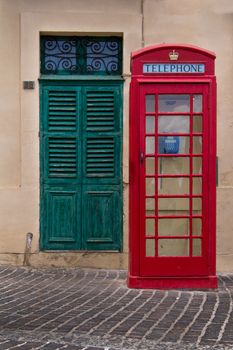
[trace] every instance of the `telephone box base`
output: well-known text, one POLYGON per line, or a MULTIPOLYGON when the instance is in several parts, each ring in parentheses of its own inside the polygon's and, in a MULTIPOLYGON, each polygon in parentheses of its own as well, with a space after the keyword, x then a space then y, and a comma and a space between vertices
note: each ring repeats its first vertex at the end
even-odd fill
POLYGON ((154 278, 137 276, 133 276, 129 275, 128 278, 128 288, 145 289, 181 289, 185 288, 198 289, 216 289, 218 286, 218 281, 216 276, 194 277, 186 277, 178 278, 174 277, 164 278, 160 277, 154 278))

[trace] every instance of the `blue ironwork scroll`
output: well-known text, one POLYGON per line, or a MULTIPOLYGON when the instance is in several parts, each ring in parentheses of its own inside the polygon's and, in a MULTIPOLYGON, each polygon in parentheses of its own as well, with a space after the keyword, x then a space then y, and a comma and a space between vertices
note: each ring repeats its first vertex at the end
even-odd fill
POLYGON ((89 74, 118 75, 122 73, 122 41, 120 37, 70 37, 42 36, 41 39, 41 74, 89 74))

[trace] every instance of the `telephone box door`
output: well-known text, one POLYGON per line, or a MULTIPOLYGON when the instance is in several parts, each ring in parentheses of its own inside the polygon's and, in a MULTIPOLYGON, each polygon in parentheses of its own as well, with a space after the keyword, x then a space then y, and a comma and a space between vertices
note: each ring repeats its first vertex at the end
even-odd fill
POLYGON ((209 238, 208 187, 208 85, 202 84, 145 84, 141 87, 140 100, 140 197, 140 276, 177 276, 208 275, 208 242, 209 238))

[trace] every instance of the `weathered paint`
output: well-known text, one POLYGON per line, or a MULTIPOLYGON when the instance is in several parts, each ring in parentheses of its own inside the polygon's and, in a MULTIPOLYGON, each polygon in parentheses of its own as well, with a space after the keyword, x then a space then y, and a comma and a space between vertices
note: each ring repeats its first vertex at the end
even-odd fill
POLYGON ((41 81, 41 130, 40 134, 41 146, 41 249, 46 250, 122 250, 122 244, 122 103, 122 81, 112 83, 110 79, 104 83, 100 81, 94 83, 83 79, 82 83, 71 81, 41 81))

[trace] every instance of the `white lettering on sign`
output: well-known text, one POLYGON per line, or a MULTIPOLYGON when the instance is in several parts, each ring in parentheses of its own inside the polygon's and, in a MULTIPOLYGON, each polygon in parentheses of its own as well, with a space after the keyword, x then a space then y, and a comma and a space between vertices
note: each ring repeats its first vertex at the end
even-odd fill
POLYGON ((205 73, 205 64, 189 63, 146 63, 144 64, 143 65, 143 73, 183 73, 185 74, 190 73, 194 74, 195 73, 205 73))

